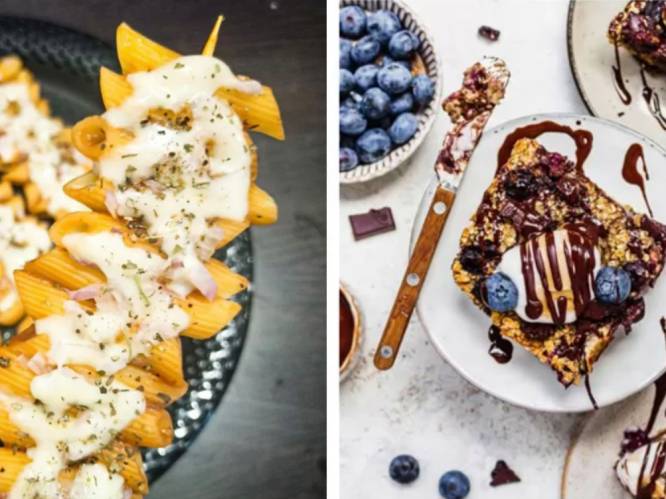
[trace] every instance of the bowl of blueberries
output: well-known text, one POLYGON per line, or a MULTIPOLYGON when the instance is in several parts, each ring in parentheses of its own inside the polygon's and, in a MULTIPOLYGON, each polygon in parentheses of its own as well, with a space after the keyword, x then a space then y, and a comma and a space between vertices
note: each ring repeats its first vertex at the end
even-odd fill
POLYGON ((339 87, 340 95, 340 140, 339 159, 340 181, 344 184, 362 182, 379 177, 403 164, 420 145, 433 124, 440 99, 441 80, 440 65, 431 37, 411 10, 397 0, 341 0, 339 21, 340 41, 339 87))

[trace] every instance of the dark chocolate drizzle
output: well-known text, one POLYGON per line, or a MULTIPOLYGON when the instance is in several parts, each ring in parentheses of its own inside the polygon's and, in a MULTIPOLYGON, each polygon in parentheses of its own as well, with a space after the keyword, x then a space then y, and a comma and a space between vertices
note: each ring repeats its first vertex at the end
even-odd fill
POLYGON ((488 352, 498 363, 503 364, 507 363, 511 360, 513 351, 513 344, 508 340, 501 336, 500 329, 496 326, 492 325, 489 329, 488 333, 488 337, 491 343, 488 352))
POLYGON ((647 81, 646 75, 645 73, 646 69, 644 65, 641 65, 640 73, 643 86, 642 94, 643 98, 648 106, 650 112, 662 129, 666 131, 666 119, 661 110, 660 97, 653 87, 651 87, 647 81))
POLYGON ((592 149, 593 137, 592 133, 583 129, 575 130, 567 126, 556 123, 552 121, 545 121, 518 128, 508 135, 499 150, 498 155, 498 169, 508 161, 514 146, 518 141, 524 138, 535 139, 545 133, 562 133, 567 135, 573 139, 576 145, 576 168, 581 172, 584 163, 592 149))
POLYGON ((632 99, 631 95, 627 89, 623 78, 618 45, 616 40, 614 43, 615 65, 612 65, 612 71, 614 79, 614 87, 619 97, 623 104, 627 105, 631 103, 632 99))
POLYGON ((639 143, 634 143, 628 148, 623 162, 622 173, 623 179, 629 184, 637 186, 641 191, 646 206, 651 218, 653 214, 645 189, 645 182, 650 179, 642 147, 639 143), (643 175, 638 171, 638 165, 639 159, 642 165, 643 175))
MULTIPOLYGON (((553 279, 553 284, 559 292, 562 288, 562 280, 559 270, 559 265, 557 253, 556 241, 553 231, 540 236, 523 242, 520 246, 521 268, 524 280, 526 292, 526 302, 525 313, 531 319, 537 319, 543 311, 543 306, 536 292, 535 281, 538 274, 544 294, 545 303, 554 324, 561 325, 565 323, 568 304, 568 298, 560 296, 555 299, 549 285, 547 271, 544 258, 547 258, 553 279), (540 244, 545 238, 545 250, 543 252, 540 244)), ((573 304, 577 317, 581 316, 585 308, 592 299, 592 286, 594 278, 595 257, 593 240, 572 229, 566 229, 568 241, 563 241, 563 246, 568 276, 571 282, 573 304)))
POLYGON ((585 386, 588 397, 589 398, 594 410, 598 410, 599 408, 595 399, 592 393, 589 376, 589 374, 585 374, 585 386))

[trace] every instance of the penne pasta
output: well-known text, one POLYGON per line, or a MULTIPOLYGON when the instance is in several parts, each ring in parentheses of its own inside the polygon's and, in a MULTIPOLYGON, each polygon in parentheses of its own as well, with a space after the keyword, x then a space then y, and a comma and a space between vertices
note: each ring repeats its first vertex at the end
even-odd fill
MULTIPOLYGON (((57 141, 72 146, 95 163, 93 169, 67 181, 63 192, 92 211, 71 213, 53 212, 56 220, 47 233, 55 246, 12 274, 28 319, 21 322, 18 335, 0 349, 0 440, 17 449, 41 449, 53 431, 65 431, 71 415, 109 427, 98 432, 102 439, 86 458, 65 463, 53 472, 50 483, 72 483, 102 464, 117 487, 121 480, 137 498, 147 493, 148 485, 137 446, 158 447, 169 445, 173 437, 172 421, 165 408, 186 393, 180 335, 203 340, 218 334, 241 310, 241 305, 228 299, 248 288, 248 280, 211 257, 216 249, 226 245, 251 225, 276 222, 279 211, 272 197, 255 185, 259 162, 249 129, 284 139, 281 117, 271 89, 245 77, 236 77, 223 62, 213 57, 223 18, 218 17, 199 57, 183 56, 151 40, 122 23, 117 30, 117 46, 122 75, 102 67, 99 84, 107 114, 87 118, 59 134, 57 141), (49 411, 49 415, 67 414, 67 418, 44 434, 12 417, 12 396, 27 401, 27 410, 64 404, 69 412, 49 411), (170 93, 155 94, 153 86, 170 80, 175 99, 168 101, 170 93), (167 146, 155 148, 161 134, 171 134, 167 146), (186 86, 176 83, 181 74, 194 76, 186 86), (199 169, 183 169, 184 164, 201 164, 199 169), (156 104, 146 105, 149 94, 156 104), (77 388, 70 394, 65 384, 77 388), (196 126, 205 131, 191 133, 196 126)), ((17 154, 1 164, 7 180, 23 186, 29 211, 48 211, 48 196, 30 176, 30 163, 17 154)), ((49 478, 31 475, 49 452, 27 454, 17 450, 4 477, 0 467, 0 494, 31 479, 30 490, 49 478)), ((26 84, 35 106, 47 107, 31 74, 9 60, 5 71, 26 84)), ((9 183, 0 183, 0 202, 15 204, 9 183)), ((0 59, 0 82, 5 77, 0 59)))

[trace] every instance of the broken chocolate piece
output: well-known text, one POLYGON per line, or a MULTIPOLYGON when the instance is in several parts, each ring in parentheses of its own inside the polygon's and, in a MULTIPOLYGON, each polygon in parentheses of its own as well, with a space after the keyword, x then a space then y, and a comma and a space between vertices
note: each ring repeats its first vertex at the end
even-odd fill
POLYGON ((349 216, 355 241, 368 237, 390 231, 395 229, 395 225, 391 209, 388 206, 377 210, 373 209, 366 213, 349 216))
POLYGON ((478 30, 478 34, 482 37, 490 41, 497 41, 500 35, 500 31, 488 26, 482 25, 478 30))
POLYGON ((491 473, 491 480, 490 485, 494 487, 503 485, 511 483, 520 482, 520 478, 516 474, 503 460, 498 460, 494 468, 491 473))

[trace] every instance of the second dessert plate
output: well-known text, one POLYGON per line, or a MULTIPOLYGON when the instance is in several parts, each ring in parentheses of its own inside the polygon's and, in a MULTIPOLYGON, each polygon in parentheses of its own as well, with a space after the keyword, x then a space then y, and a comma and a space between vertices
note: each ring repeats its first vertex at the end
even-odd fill
MULTIPOLYGON (((619 203, 631 205, 637 212, 648 213, 640 188, 623 180, 622 169, 625 155, 632 144, 642 145, 649 178, 645 183, 645 190, 656 220, 666 222, 666 198, 661 191, 661 186, 666 185, 666 151, 652 141, 629 129, 612 122, 587 116, 570 114, 544 114, 518 118, 486 132, 481 139, 472 158, 433 260, 417 306, 417 314, 440 354, 465 378, 488 393, 519 406, 549 412, 580 412, 593 409, 592 402, 583 384, 565 389, 558 381, 554 372, 515 343, 511 362, 501 364, 488 354, 490 343, 488 336, 490 321, 455 285, 450 267, 458 250, 460 235, 480 202, 484 191, 492 180, 497 164, 498 152, 508 134, 520 127, 548 120, 577 129, 581 128, 593 133, 593 148, 585 163, 585 174, 619 203)), ((641 390, 666 370, 666 346, 659 320, 666 314, 666 282, 663 277, 645 294, 646 308, 645 318, 635 324, 629 336, 620 332, 595 365, 589 379, 591 391, 599 407, 619 401, 641 390)), ((573 159, 576 148, 570 138, 561 134, 547 133, 537 139, 551 152, 559 152, 573 159)), ((421 227, 436 185, 434 177, 421 201, 412 233, 412 246, 421 227)))

